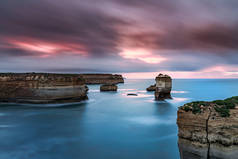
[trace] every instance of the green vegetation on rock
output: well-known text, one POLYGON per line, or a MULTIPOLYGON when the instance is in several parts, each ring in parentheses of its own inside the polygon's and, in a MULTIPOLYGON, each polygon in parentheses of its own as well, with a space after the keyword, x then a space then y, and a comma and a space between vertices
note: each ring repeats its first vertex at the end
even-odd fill
POLYGON ((228 98, 224 100, 217 100, 210 102, 201 101, 197 101, 185 104, 185 105, 181 107, 182 109, 186 111, 186 112, 191 111, 193 112, 193 114, 201 113, 204 108, 210 105, 215 107, 213 108, 218 112, 221 117, 229 117, 230 115, 230 109, 234 109, 237 104, 238 106, 238 96, 236 96, 234 97, 228 98))

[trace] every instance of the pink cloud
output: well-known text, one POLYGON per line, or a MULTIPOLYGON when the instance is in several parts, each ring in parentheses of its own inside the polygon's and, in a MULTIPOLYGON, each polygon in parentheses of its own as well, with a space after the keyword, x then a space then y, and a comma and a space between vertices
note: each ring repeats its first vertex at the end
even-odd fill
POLYGON ((120 54, 123 58, 130 59, 137 59, 147 63, 154 64, 159 63, 166 60, 167 59, 159 55, 155 55, 150 52, 149 50, 141 49, 123 49, 123 50, 120 54))
POLYGON ((83 45, 78 44, 62 43, 58 43, 43 41, 35 39, 23 38, 18 39, 14 40, 11 38, 10 40, 9 38, 6 40, 9 45, 10 48, 14 48, 26 51, 35 53, 36 56, 43 57, 47 57, 60 54, 77 54, 85 56, 87 55, 87 51, 83 45))

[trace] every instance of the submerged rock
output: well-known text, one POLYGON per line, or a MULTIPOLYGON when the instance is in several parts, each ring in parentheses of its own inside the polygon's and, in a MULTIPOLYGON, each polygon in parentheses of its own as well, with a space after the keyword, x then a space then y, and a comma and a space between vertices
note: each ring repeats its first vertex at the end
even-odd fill
POLYGON ((148 91, 155 91, 156 89, 156 84, 152 85, 145 89, 148 91))
POLYGON ((156 82, 155 96, 155 100, 159 100, 170 99, 172 98, 170 93, 172 88, 172 81, 171 77, 167 75, 159 74, 156 78, 155 80, 156 82))
POLYGON ((60 74, 38 73, 2 73, 0 76, 0 102, 28 103, 42 104, 47 103, 57 103, 74 102, 78 102, 87 99, 87 93, 88 89, 84 82, 84 80, 75 74, 60 74))
POLYGON ((115 84, 104 84, 100 86, 100 91, 117 91, 117 87, 118 88, 115 84))
POLYGON ((124 79, 123 79, 122 75, 114 74, 80 74, 80 76, 84 79, 86 84, 97 84, 112 83, 116 84, 120 83, 124 83, 124 79))
POLYGON ((127 96, 138 96, 138 94, 132 93, 128 93, 127 96))
POLYGON ((232 159, 237 158, 238 154, 238 97, 233 97, 228 99, 209 102, 204 102, 202 101, 198 102, 194 102, 183 105, 185 106, 180 107, 177 113, 177 123, 179 130, 178 134, 179 138, 178 142, 179 146, 180 153, 181 159, 195 159, 199 158, 204 159, 232 159))

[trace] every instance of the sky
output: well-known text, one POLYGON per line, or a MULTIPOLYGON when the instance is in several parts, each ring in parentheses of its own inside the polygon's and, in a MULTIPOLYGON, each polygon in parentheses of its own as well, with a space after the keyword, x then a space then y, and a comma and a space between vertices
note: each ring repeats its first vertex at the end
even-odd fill
POLYGON ((175 78, 238 78, 238 4, 238 0, 42 0, 38 1, 32 0, 0 0, 0 72, 56 72, 79 73, 121 73, 129 78, 151 78, 156 76, 159 72, 168 74, 175 78))

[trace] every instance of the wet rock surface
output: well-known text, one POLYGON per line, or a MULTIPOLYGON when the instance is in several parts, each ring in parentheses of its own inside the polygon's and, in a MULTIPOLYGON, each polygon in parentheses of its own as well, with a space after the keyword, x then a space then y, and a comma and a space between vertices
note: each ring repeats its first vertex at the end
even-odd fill
POLYGON ((178 142, 180 153, 181 159, 231 159, 237 158, 238 154, 238 97, 233 97, 222 101, 204 102, 193 102, 180 107, 177 113, 177 123, 179 130, 178 134, 179 138, 178 142))

